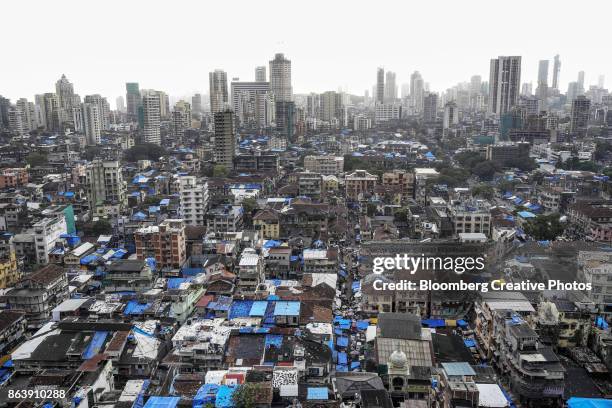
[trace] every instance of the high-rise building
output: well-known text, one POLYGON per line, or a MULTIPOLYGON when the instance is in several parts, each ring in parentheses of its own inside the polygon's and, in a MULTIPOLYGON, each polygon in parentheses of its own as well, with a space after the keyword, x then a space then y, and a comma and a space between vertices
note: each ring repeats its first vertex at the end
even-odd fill
POLYGON ((270 88, 275 97, 275 102, 288 102, 292 101, 291 66, 291 61, 285 58, 283 53, 277 53, 274 59, 269 61, 270 88))
POLYGON ((202 226, 206 225, 206 211, 208 207, 208 183, 204 180, 199 180, 194 176, 181 176, 179 179, 179 214, 185 221, 186 225, 191 226, 202 226))
POLYGON ((98 94, 90 95, 85 96, 84 101, 86 103, 93 104, 97 105, 100 117, 101 122, 101 126, 104 131, 110 128, 110 106, 105 98, 98 94))
POLYGON ((415 113, 419 113, 422 112, 423 106, 424 87, 424 83, 423 79, 421 75, 417 70, 411 75, 410 82, 411 101, 410 105, 415 113))
POLYGON ((561 62, 558 53, 554 58, 552 85, 552 89, 558 90, 559 88, 559 78, 561 66, 561 62))
POLYGON ((284 139, 286 141, 292 140, 295 132, 295 103, 290 101, 275 101, 275 116, 276 129, 284 139))
POLYGON ((571 114, 570 131, 575 134, 582 136, 586 135, 588 123, 590 108, 590 102, 592 102, 583 95, 579 95, 572 101, 571 114))
POLYGON ((318 118, 320 114, 319 115, 320 109, 320 94, 314 93, 310 93, 306 99, 306 114, 308 118, 318 118))
POLYGON ((266 67, 264 66, 259 66, 255 68, 255 81, 258 82, 267 82, 267 78, 266 67))
POLYGON ((538 83, 537 88, 536 95, 540 102, 540 110, 547 110, 548 86, 548 76, 549 60, 539 60, 538 77, 538 83))
POLYGON ((567 104, 571 104, 575 98, 576 99, 578 95, 583 95, 583 93, 580 88, 580 84, 579 83, 574 81, 575 82, 570 82, 568 85, 568 90, 566 94, 566 102, 567 104))
POLYGON ((35 117, 35 110, 34 105, 30 102, 28 102, 26 98, 21 98, 17 100, 15 105, 19 111, 21 115, 23 125, 26 132, 28 132, 36 128, 35 117))
POLYGON ((387 70, 385 78, 384 94, 384 98, 386 103, 394 103, 397 98, 396 73, 392 72, 387 70))
POLYGON ((238 125, 245 127, 256 128, 265 127, 269 125, 266 121, 266 100, 265 96, 271 93, 269 83, 264 81, 258 81, 254 82, 231 82, 231 95, 232 107, 238 121, 238 125))
POLYGON ((85 186, 90 209, 94 215, 100 216, 111 215, 118 215, 127 203, 126 198, 127 183, 123 180, 122 171, 122 167, 119 161, 109 161, 95 160, 87 165, 84 183, 85 186))
POLYGON ((69 112, 72 107, 72 105, 74 94, 74 89, 73 84, 69 82, 65 75, 61 75, 63 76, 56 82, 56 94, 58 98, 59 108, 64 109, 69 112))
POLYGON ((53 93, 45 93, 43 96, 44 110, 44 114, 46 126, 47 130, 59 131, 62 124, 61 120, 61 116, 59 112, 59 103, 57 95, 53 93))
POLYGON ((491 59, 490 66, 489 95, 488 113, 500 116, 510 110, 513 106, 517 105, 519 96, 521 71, 521 56, 501 56, 496 59, 491 59))
POLYGON ((424 96, 423 111, 423 119, 426 123, 429 122, 435 122, 437 118, 438 99, 438 95, 435 93, 428 93, 424 96))
POLYGON ((481 93, 482 87, 482 77, 479 75, 475 75, 471 77, 470 82, 470 94, 474 95, 479 94, 481 93))
POLYGON ((523 83, 521 89, 521 95, 524 96, 532 96, 532 83, 530 82, 528 83, 523 83))
POLYGON ((337 125, 341 125, 343 121, 344 112, 342 100, 342 94, 338 93, 334 91, 329 91, 320 95, 320 117, 322 121, 331 122, 337 121, 337 125))
POLYGON ((9 109, 11 105, 9 99, 5 98, 0 95, 0 128, 7 127, 9 126, 9 114, 8 116, 9 109))
POLYGON ((161 106, 160 95, 153 91, 148 91, 143 94, 142 99, 143 121, 143 139, 145 143, 151 143, 159 145, 161 144, 161 132, 160 128, 161 124, 161 106))
POLYGON ((216 70, 209 73, 209 84, 210 106, 212 114, 223 111, 227 108, 228 100, 227 73, 222 70, 216 70))
POLYGON ((8 118, 9 130, 14 134, 18 136, 25 136, 27 132, 26 126, 23 121, 23 116, 21 110, 16 106, 10 106, 8 112, 8 118))
POLYGON ((384 97, 385 87, 384 80, 385 78, 384 73, 384 69, 382 68, 378 68, 377 72, 376 93, 376 104, 380 104, 384 103, 384 97))
POLYGON ((224 166, 228 170, 232 169, 233 165, 233 160, 235 153, 236 138, 234 132, 234 114, 228 107, 224 110, 214 114, 214 133, 215 137, 214 146, 214 155, 216 164, 224 166))
POLYGON ((142 97, 140 92, 138 83, 126 83, 126 91, 127 113, 127 117, 128 121, 137 122, 139 119, 139 110, 142 105, 142 97))
POLYGON ((198 116, 203 112, 202 107, 202 95, 199 93, 197 93, 192 96, 192 105, 191 103, 192 110, 192 114, 198 115, 198 116))
POLYGON ((116 110, 119 112, 125 112, 125 98, 122 96, 118 96, 116 99, 116 110))
POLYGON ((185 101, 181 100, 175 104, 174 109, 172 113, 172 132, 174 139, 174 143, 178 145, 182 144, 184 140, 185 131, 191 128, 192 112, 190 104, 185 101))
POLYGON ((86 141, 88 145, 99 145, 101 142, 101 135, 103 123, 102 113, 99 104, 86 102, 82 104, 81 109, 74 109, 73 113, 81 111, 81 116, 82 124, 77 125, 78 113, 74 115, 75 127, 80 126, 83 130, 86 136, 86 141))
POLYGON ((443 129, 448 129, 453 126, 459 124, 459 112, 457 104, 453 100, 445 104, 444 108, 443 129))
POLYGON ((584 71, 579 71, 578 74, 578 90, 582 95, 584 92, 584 71))

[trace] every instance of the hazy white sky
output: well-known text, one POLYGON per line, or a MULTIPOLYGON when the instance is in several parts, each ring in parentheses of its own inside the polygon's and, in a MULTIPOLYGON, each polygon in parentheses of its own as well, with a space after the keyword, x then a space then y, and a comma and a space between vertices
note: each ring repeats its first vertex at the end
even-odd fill
POLYGON ((137 81, 141 87, 163 90, 175 97, 208 90, 208 72, 217 68, 226 69, 229 78, 238 77, 242 80, 253 80, 255 65, 266 65, 276 52, 284 52, 292 62, 294 93, 332 91, 341 86, 356 94, 362 94, 374 84, 378 65, 396 72, 398 85, 408 81, 411 72, 418 69, 433 90, 443 90, 478 73, 488 80, 489 58, 501 55, 519 55, 523 56, 522 81, 536 81, 538 59, 552 59, 557 52, 561 55, 561 90, 566 91, 567 82, 575 80, 578 70, 586 71, 586 85, 596 83, 599 73, 612 82, 609 20, 612 2, 604 0, 561 1, 535 0, 466 0, 354 1, 328 0, 290 1, 286 0, 214 1, 68 0, 40 1, 2 1, 0 19, 3 35, 0 63, 0 94, 13 100, 20 97, 32 99, 34 94, 54 91, 55 82, 64 72, 80 95, 99 93, 107 97, 113 107, 117 96, 125 94, 125 81, 137 81))

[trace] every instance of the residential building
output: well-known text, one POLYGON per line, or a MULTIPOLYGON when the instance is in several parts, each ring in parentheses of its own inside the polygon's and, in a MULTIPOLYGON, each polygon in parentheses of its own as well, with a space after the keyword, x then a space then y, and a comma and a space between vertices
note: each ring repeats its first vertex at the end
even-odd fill
POLYGON ((496 59, 491 59, 490 68, 488 113, 500 116, 509 111, 514 106, 518 104, 519 93, 520 89, 521 67, 521 56, 501 56, 496 59))
POLYGON ((234 113, 229 109, 228 109, 214 113, 214 130, 215 134, 214 145, 215 164, 223 166, 227 169, 232 169, 233 165, 233 160, 235 155, 236 145, 236 137, 234 133, 234 113))
POLYGON ((304 166, 305 170, 315 173, 326 175, 338 175, 344 171, 344 156, 304 156, 304 166))
POLYGON ((369 195, 373 194, 375 186, 378 184, 378 176, 371 174, 364 170, 357 170, 345 176, 345 189, 347 198, 360 201, 365 199, 369 195))
POLYGON ((206 225, 206 213, 208 206, 208 183, 204 180, 199 180, 194 176, 179 176, 179 213, 182 219, 184 219, 186 225, 191 226, 202 226, 206 225))
POLYGON ((93 214, 99 216, 117 216, 127 203, 127 183, 123 180, 122 167, 118 161, 112 161, 94 160, 86 167, 86 174, 83 180, 86 190, 89 203, 89 207, 93 214))
POLYGON ((157 226, 144 227, 135 231, 134 235, 136 247, 136 255, 139 260, 144 260, 154 257, 157 269, 166 272, 172 272, 177 271, 182 267, 186 260, 186 246, 185 223, 182 219, 166 219, 157 226))
POLYGON ((22 310, 26 312, 25 316, 27 320, 28 329, 37 329, 47 322, 51 320, 51 311, 58 305, 68 298, 68 281, 64 270, 59 266, 52 264, 43 267, 21 279, 15 286, 4 295, 4 299, 8 309, 22 310))

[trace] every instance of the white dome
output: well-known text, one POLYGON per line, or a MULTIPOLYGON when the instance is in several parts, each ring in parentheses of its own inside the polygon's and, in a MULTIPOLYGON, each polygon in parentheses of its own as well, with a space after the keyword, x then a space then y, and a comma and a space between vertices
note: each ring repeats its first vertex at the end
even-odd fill
POLYGON ((407 358, 405 353, 401 351, 395 351, 389 356, 389 361, 392 367, 397 368, 405 368, 407 364, 407 358))

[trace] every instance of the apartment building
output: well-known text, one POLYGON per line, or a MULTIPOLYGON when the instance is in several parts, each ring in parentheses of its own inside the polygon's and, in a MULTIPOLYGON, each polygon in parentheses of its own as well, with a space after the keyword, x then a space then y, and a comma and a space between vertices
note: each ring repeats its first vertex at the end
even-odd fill
POLYGON ((185 223, 183 219, 166 219, 157 226, 144 227, 139 229, 134 233, 137 259, 142 260, 149 258, 155 258, 157 270, 168 271, 175 271, 180 269, 186 261, 186 246, 185 223))

